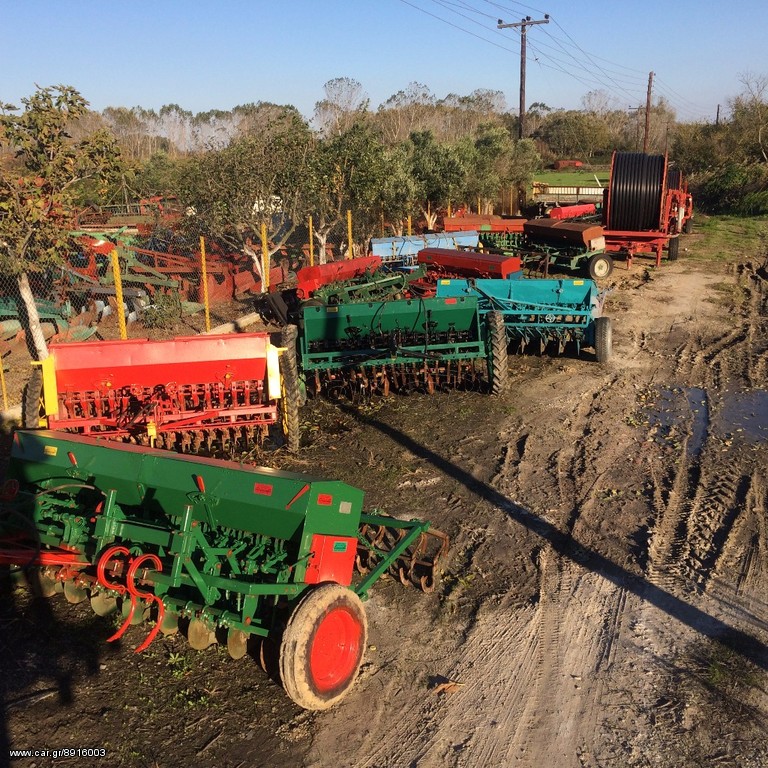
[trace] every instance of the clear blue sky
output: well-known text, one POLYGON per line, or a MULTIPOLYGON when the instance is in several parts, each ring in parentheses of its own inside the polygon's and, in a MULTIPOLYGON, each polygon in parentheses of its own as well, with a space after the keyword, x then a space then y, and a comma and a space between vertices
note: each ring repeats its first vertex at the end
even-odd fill
POLYGON ((683 120, 714 119, 716 107, 741 92, 740 74, 768 75, 768 0, 737 0, 727 3, 710 0, 535 0, 536 5, 484 0, 254 0, 250 1, 147 0, 0 0, 4 36, 0 52, 0 100, 17 104, 39 86, 64 84, 76 87, 97 111, 109 106, 157 108, 170 102, 197 113, 261 100, 294 105, 309 118, 327 80, 346 76, 360 81, 375 107, 414 80, 424 84, 439 98, 451 93, 465 95, 478 88, 504 91, 510 109, 518 105, 520 35, 516 30, 496 30, 497 19, 515 23, 528 14, 537 20, 549 12, 551 23, 529 28, 527 103, 542 102, 553 108, 580 108, 583 94, 599 88, 611 93, 620 109, 644 104, 648 72, 656 72, 654 96, 665 96, 683 120))

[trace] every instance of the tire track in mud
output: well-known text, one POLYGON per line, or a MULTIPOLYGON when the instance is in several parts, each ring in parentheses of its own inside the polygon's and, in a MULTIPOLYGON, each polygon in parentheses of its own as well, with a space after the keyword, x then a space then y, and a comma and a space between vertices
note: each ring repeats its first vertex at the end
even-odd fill
MULTIPOLYGON (((575 756, 583 747, 584 734, 593 734, 600 718, 603 685, 594 679, 610 668, 620 635, 626 597, 624 591, 543 542, 534 552, 540 582, 538 597, 521 608, 483 608, 474 619, 456 663, 444 676, 461 684, 457 693, 436 696, 425 688, 422 697, 408 696, 395 725, 379 716, 368 722, 357 765, 373 768, 418 765, 422 768, 451 766, 556 764, 576 768, 575 756)), ((574 405, 564 409, 561 422, 565 427, 558 450, 550 454, 553 435, 515 431, 515 439, 507 441, 493 485, 510 499, 524 497, 534 482, 542 492, 538 499, 559 530, 570 532, 578 523, 581 510, 592 508, 601 472, 591 459, 601 438, 592 433, 592 418, 605 406, 603 397, 619 379, 615 373, 595 378, 574 405)), ((397 696, 393 683, 386 684, 382 696, 397 696)))
POLYGON ((554 765, 571 768, 581 765, 577 756, 584 747, 584 734, 594 734, 601 721, 602 676, 609 668, 620 636, 626 593, 595 573, 581 572, 578 566, 544 550, 541 554, 542 590, 539 602, 513 612, 501 607, 482 611, 462 648, 461 657, 445 676, 461 685, 457 693, 436 696, 426 691, 419 704, 403 708, 396 723, 382 723, 377 717, 371 724, 359 754, 367 756, 355 764, 365 768, 399 768, 407 764, 426 768, 529 765, 554 765))
POLYGON ((740 595, 753 595, 762 583, 768 570, 768 521, 763 513, 766 508, 766 495, 765 478, 761 472, 755 471, 749 478, 749 485, 744 494, 743 502, 735 511, 728 538, 724 542, 719 552, 713 553, 715 557, 711 569, 712 582, 735 581, 735 594, 740 595))
MULTIPOLYGON (((683 442, 675 463, 667 467, 652 466, 656 520, 649 547, 649 573, 656 582, 665 583, 685 581, 702 591, 734 546, 731 540, 735 531, 743 526, 743 511, 758 479, 755 470, 745 470, 744 457, 737 452, 724 450, 710 424, 704 444, 694 457, 689 455, 687 437, 683 442)), ((756 282, 755 287, 744 284, 750 273, 742 267, 738 271, 737 283, 742 295, 736 327, 705 340, 701 338, 686 340, 680 348, 675 373, 679 376, 700 381, 715 409, 723 396, 722 391, 732 386, 742 387, 763 386, 768 354, 763 310, 765 289, 763 282, 756 282)), ((765 509, 764 495, 759 508, 765 509)))
POLYGON ((707 470, 703 472, 693 500, 688 531, 684 549, 680 554, 678 567, 684 576, 703 589, 717 561, 729 546, 729 536, 746 500, 751 481, 750 477, 743 474, 741 466, 731 461, 719 464, 714 472, 707 470))

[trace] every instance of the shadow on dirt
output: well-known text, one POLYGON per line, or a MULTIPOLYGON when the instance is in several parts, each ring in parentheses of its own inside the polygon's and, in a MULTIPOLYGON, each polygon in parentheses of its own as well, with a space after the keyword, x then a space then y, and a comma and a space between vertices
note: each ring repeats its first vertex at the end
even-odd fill
MULTIPOLYGON (((13 715, 38 723, 40 732, 45 735, 45 706, 35 709, 36 704, 50 700, 60 707, 74 707, 73 685, 80 676, 99 674, 101 650, 109 629, 93 614, 85 619, 73 615, 73 622, 63 622, 56 616, 51 599, 43 595, 38 570, 31 564, 39 552, 39 545, 29 547, 29 529, 22 531, 24 542, 16 545, 19 514, 13 510, 12 502, 0 502, 0 532, 7 534, 5 544, 0 553, 0 766, 9 764, 9 749, 56 749, 57 745, 41 742, 33 744, 12 744, 9 733, 9 720, 13 715), (25 567, 7 564, 14 560, 26 560, 25 567), (8 547, 14 547, 17 553, 10 551, 8 547)), ((51 581, 45 586, 50 589, 51 581)))
POLYGON ((570 535, 562 532, 553 525, 514 503, 488 484, 418 442, 403 432, 375 418, 361 414, 353 407, 338 402, 336 406, 359 423, 377 430, 415 455, 430 463, 438 470, 464 485, 466 489, 503 511, 513 520, 548 542, 558 554, 575 561, 581 566, 601 575, 616 585, 638 596, 699 633, 704 637, 724 643, 734 652, 762 669, 768 669, 768 646, 753 636, 726 623, 629 571, 593 549, 585 546, 570 535))

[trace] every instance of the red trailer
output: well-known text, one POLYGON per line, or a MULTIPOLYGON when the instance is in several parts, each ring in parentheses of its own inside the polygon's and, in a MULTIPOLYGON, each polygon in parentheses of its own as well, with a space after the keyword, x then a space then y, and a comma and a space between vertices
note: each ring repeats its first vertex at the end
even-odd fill
POLYGON ((491 215, 466 214, 461 216, 445 217, 443 227, 446 232, 467 231, 473 230, 480 232, 485 231, 507 233, 519 233, 523 231, 523 225, 527 219, 523 217, 515 217, 491 215))
POLYGON ((655 156, 639 153, 613 152, 611 176, 603 211, 603 223, 605 230, 606 250, 626 253, 628 267, 634 255, 640 253, 656 254, 656 267, 660 266, 663 251, 666 247, 669 261, 677 259, 679 250, 679 235, 688 230, 693 207, 692 198, 684 187, 681 176, 669 169, 667 156, 655 156))

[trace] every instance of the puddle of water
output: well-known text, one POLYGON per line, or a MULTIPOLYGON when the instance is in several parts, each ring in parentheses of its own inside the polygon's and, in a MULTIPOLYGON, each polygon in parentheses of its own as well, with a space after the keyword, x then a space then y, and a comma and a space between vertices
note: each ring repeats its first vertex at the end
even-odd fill
POLYGON ((763 441, 768 440, 768 391, 759 389, 749 391, 735 392, 724 392, 722 404, 713 420, 713 425, 719 434, 732 434, 737 433, 750 441, 763 441))
POLYGON ((723 391, 713 407, 705 390, 697 387, 684 388, 662 388, 648 394, 645 404, 646 423, 653 429, 656 441, 677 443, 681 435, 687 435, 686 451, 688 456, 695 458, 702 453, 709 431, 718 438, 737 437, 750 442, 768 441, 768 391, 763 389, 733 392, 723 391))
POLYGON ((659 439, 675 439, 675 435, 688 435, 686 446, 687 455, 697 457, 703 449, 709 424, 709 401, 705 390, 697 387, 689 388, 661 388, 646 403, 648 425, 655 429, 659 439))
POLYGON ((687 455, 695 457, 699 456, 704 447, 709 421, 709 407, 707 395, 704 389, 696 387, 692 387, 684 390, 692 416, 691 432, 687 446, 687 455))

